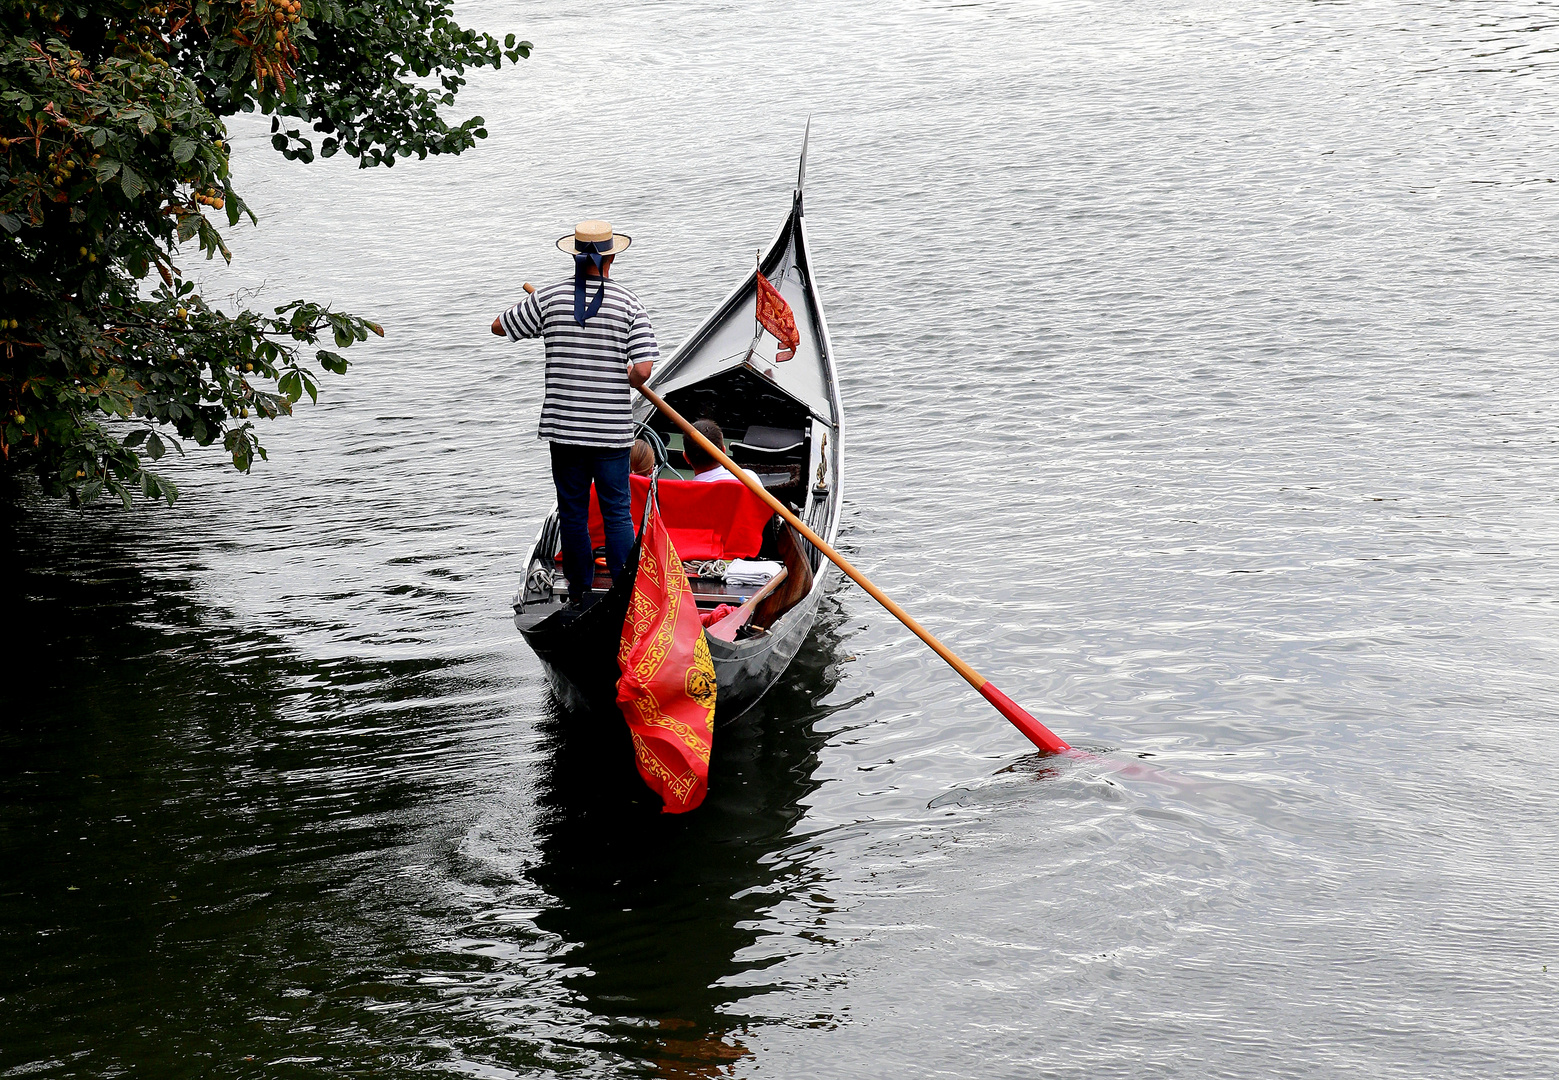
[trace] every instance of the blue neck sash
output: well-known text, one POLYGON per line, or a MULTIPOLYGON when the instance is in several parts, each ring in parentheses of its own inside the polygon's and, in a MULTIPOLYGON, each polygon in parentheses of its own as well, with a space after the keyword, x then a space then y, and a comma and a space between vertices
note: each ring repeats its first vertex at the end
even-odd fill
POLYGON ((604 257, 610 253, 614 243, 614 239, 597 242, 584 242, 576 239, 574 306, 574 320, 582 326, 599 311, 604 297, 606 281, 603 270, 604 257), (602 274, 600 286, 594 299, 587 304, 586 299, 587 268, 591 264, 602 274))

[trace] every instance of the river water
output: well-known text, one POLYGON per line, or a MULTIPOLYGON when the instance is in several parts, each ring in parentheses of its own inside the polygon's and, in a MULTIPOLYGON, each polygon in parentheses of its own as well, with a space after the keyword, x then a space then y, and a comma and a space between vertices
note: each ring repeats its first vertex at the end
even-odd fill
POLYGON ((1552 5, 1515 2, 750 3, 465 4, 467 23, 537 42, 520 68, 475 76, 463 100, 493 135, 465 157, 360 173, 341 159, 302 168, 269 153, 263 123, 236 124, 238 175, 263 225, 235 230, 233 270, 186 261, 216 295, 325 298, 388 328, 320 398, 268 432, 271 459, 245 479, 200 450, 167 466, 184 491, 177 507, 71 513, 31 500, 3 511, 9 699, 0 733, 0 1077, 374 1075, 747 1077, 1550 1076, 1559 1069, 1555 707, 1559 694, 1557 19, 1552 5), (583 216, 606 216, 636 241, 616 270, 646 301, 668 348, 722 296, 784 217, 809 115, 808 217, 845 400, 845 553, 966 658, 1092 757, 1046 760, 855 587, 837 590, 799 661, 745 724, 718 736, 710 801, 685 820, 649 815, 573 740, 506 608, 548 494, 537 348, 492 339, 486 323, 530 281, 569 272, 549 244, 583 216))

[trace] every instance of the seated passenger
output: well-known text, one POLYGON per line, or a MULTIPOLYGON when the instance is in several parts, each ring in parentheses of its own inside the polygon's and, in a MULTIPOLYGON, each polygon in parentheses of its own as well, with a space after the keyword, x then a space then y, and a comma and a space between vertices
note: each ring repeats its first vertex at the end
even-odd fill
MULTIPOLYGON (((690 438, 684 437, 684 458, 695 473, 694 480, 701 481, 732 480, 737 478, 705 451, 703 447, 690 438)), ((722 430, 713 420, 703 419, 693 425, 696 430, 723 452, 726 448, 722 430)))
POLYGON ((649 442, 643 439, 636 439, 632 446, 630 454, 630 469, 633 474, 649 477, 654 475, 656 468, 656 461, 654 451, 649 442))

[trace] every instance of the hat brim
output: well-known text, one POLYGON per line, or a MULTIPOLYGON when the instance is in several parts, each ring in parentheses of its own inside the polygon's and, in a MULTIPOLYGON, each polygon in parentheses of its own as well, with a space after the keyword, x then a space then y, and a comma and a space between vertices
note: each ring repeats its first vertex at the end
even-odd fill
MULTIPOLYGON (((602 255, 614 255, 628 249, 632 241, 630 236, 618 233, 613 233, 613 247, 602 255)), ((566 254, 573 255, 579 254, 576 245, 574 234, 568 234, 557 241, 557 248, 566 254)))

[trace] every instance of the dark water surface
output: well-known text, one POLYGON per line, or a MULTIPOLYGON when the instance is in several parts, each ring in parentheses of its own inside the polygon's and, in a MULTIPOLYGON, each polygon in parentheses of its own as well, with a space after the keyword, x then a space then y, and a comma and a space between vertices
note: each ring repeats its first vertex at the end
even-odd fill
POLYGON ((494 132, 476 153, 364 175, 340 160, 294 168, 268 152, 264 125, 239 125, 239 172, 263 227, 236 231, 233 272, 199 266, 213 292, 323 298, 383 321, 390 335, 268 439, 273 458, 242 479, 201 451, 169 467, 185 493, 176 508, 70 513, 32 502, 2 514, 8 703, 0 730, 0 1077, 397 1075, 746 1077, 1550 1076, 1559 1071, 1559 868, 1553 739, 1559 707, 1559 287, 1559 13, 1522 2, 824 4, 764 3, 466 5, 467 21, 538 42, 520 71, 476 77, 465 102, 494 132), (548 245, 582 216, 605 215, 637 241, 618 266, 671 346, 721 297, 785 214, 802 125, 811 114, 808 214, 844 383, 847 502, 842 542, 864 571, 1093 759, 1046 761, 856 588, 839 590, 793 670, 743 727, 720 734, 710 803, 687 820, 662 819, 599 773, 596 748, 573 741, 506 609, 549 484, 536 427, 540 351, 493 340, 485 327, 521 283, 569 271, 548 245))

